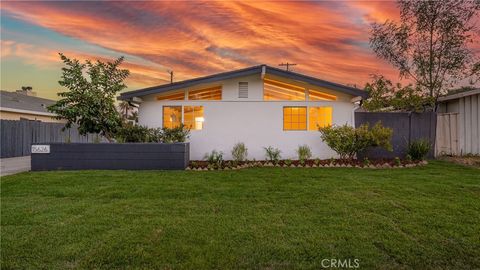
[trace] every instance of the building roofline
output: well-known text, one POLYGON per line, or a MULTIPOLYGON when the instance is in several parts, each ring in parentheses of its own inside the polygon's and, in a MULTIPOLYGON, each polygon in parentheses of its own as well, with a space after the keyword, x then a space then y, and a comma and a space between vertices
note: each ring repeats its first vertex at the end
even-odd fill
POLYGON ((188 87, 193 85, 205 83, 210 83, 233 78, 246 76, 256 74, 261 74, 264 67, 266 74, 271 74, 305 82, 314 85, 327 88, 352 95, 364 98, 368 97, 368 92, 355 88, 327 81, 313 77, 264 65, 259 65, 251 67, 215 74, 197 78, 182 81, 169 84, 160 85, 122 93, 118 98, 120 100, 129 100, 135 97, 139 97, 147 95, 161 93, 174 90, 188 87))
POLYGON ((0 107, 0 111, 8 112, 21 113, 32 115, 48 116, 52 116, 52 117, 56 116, 56 114, 47 112, 43 112, 30 110, 18 109, 6 107, 0 107))
POLYGON ((451 100, 469 96, 477 94, 480 94, 480 88, 476 88, 478 89, 475 89, 467 91, 454 94, 448 95, 441 97, 437 98, 439 102, 451 100))

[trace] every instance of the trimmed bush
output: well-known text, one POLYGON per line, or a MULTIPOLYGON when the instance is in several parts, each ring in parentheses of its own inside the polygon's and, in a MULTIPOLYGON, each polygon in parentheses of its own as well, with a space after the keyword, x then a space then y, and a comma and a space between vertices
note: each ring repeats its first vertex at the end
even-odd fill
POLYGON ((341 159, 353 159, 355 155, 369 147, 382 147, 392 152, 391 140, 393 132, 392 128, 382 127, 381 122, 377 122, 371 129, 368 124, 364 124, 357 128, 348 125, 336 126, 328 126, 320 129, 321 137, 323 141, 339 155, 341 159))

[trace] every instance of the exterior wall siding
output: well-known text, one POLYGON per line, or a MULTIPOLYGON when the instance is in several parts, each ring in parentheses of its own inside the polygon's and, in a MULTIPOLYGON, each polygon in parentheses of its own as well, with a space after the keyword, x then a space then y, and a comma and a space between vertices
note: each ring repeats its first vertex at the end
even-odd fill
POLYGON ((471 154, 480 154, 480 103, 480 94, 473 95, 464 97, 457 99, 445 101, 439 107, 439 112, 446 113, 458 113, 457 120, 457 129, 456 133, 458 137, 458 151, 460 155, 471 154))
POLYGON ((321 140, 319 131, 283 131, 283 106, 331 106, 333 110, 332 122, 341 125, 345 124, 354 125, 354 104, 350 103, 351 96, 338 93, 338 101, 263 101, 263 82, 257 75, 223 82, 222 101, 157 101, 154 96, 145 98, 139 109, 139 124, 151 127, 162 127, 162 106, 193 106, 204 106, 204 114, 205 122, 202 130, 192 130, 190 138, 190 156, 193 161, 203 159, 204 155, 212 150, 223 151, 225 159, 231 159, 230 152, 235 143, 242 142, 248 147, 248 159, 265 159, 264 147, 272 146, 279 148, 282 152, 282 158, 296 158, 296 150, 299 145, 307 144, 311 149, 313 156, 324 159, 333 157, 337 155, 321 140), (249 82, 249 92, 248 99, 238 97, 238 82, 245 82, 249 82))

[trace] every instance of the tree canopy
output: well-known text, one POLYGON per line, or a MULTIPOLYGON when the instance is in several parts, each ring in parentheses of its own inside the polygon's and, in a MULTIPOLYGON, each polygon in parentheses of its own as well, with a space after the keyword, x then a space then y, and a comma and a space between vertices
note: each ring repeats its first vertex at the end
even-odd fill
POLYGON ((75 59, 71 59, 60 53, 60 56, 65 66, 62 69, 62 75, 59 84, 69 90, 65 92, 57 93, 62 98, 54 104, 48 107, 49 110, 57 115, 56 118, 66 120, 65 128, 69 128, 74 124, 78 125, 79 134, 95 133, 99 134, 112 141, 114 133, 121 124, 121 118, 115 107, 115 98, 118 92, 126 88, 124 81, 129 76, 129 71, 125 69, 118 69, 125 59, 121 57, 112 62, 91 61, 87 60, 83 63, 75 59))
POLYGON ((472 48, 473 43, 478 42, 478 28, 477 23, 480 7, 480 1, 458 0, 426 1, 410 0, 399 0, 398 4, 400 11, 400 22, 388 20, 382 24, 374 23, 371 30, 370 45, 378 57, 386 60, 399 70, 401 78, 407 77, 413 80, 420 89, 435 99, 460 81, 469 80, 471 84, 476 83, 479 79, 480 63, 472 48))

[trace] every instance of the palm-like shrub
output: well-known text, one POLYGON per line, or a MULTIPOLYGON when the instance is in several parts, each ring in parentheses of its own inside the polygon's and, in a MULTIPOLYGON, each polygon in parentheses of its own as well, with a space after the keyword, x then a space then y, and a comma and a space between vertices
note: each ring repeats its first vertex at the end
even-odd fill
POLYGON ((412 142, 408 145, 407 153, 411 158, 411 159, 416 161, 423 160, 424 160, 429 151, 430 151, 431 145, 428 140, 424 139, 420 139, 412 142))
POLYGON ((281 151, 277 148, 271 147, 273 146, 267 146, 269 147, 264 147, 265 152, 267 160, 268 160, 274 163, 275 164, 277 164, 281 157, 281 151))
POLYGON ((204 159, 208 162, 209 166, 213 167, 215 169, 221 168, 223 164, 224 160, 223 159, 223 152, 215 150, 211 151, 213 152, 207 153, 205 154, 204 159))

